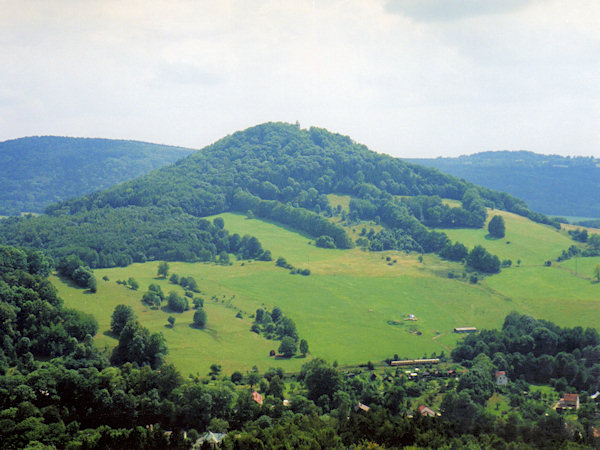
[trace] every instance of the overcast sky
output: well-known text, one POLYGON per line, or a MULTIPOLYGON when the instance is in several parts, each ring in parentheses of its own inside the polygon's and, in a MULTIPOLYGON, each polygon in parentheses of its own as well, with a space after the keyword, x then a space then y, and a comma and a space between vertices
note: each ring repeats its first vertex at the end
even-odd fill
POLYGON ((347 135, 376 151, 402 157, 458 156, 487 150, 524 149, 542 153, 600 156, 600 0, 309 0, 249 1, 0 0, 0 140, 36 135, 88 136, 131 139, 200 148, 232 132, 267 121, 300 122, 302 127, 316 126, 347 135))

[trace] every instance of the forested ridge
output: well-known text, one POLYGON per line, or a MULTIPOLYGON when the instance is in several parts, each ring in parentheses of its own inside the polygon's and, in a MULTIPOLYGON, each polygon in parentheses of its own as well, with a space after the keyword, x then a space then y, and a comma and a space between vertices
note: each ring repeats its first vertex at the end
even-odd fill
POLYGON ((523 202, 507 194, 479 187, 437 171, 373 152, 349 138, 317 128, 303 130, 293 124, 267 123, 228 136, 172 165, 103 191, 57 203, 46 208, 46 217, 14 218, 0 222, 0 243, 48 250, 55 257, 75 252, 90 267, 108 267, 152 259, 195 261, 214 259, 218 251, 197 233, 190 233, 193 227, 205 228, 198 218, 227 211, 246 212, 274 220, 305 232, 315 237, 329 236, 340 249, 354 245, 345 230, 327 219, 334 214, 326 195, 332 193, 351 195, 350 218, 378 221, 387 227, 376 236, 365 237, 371 250, 393 249, 439 253, 452 244, 444 234, 430 231, 426 227, 482 227, 486 218, 486 207, 500 208, 520 214, 542 223, 557 225, 544 216, 530 211, 523 202), (450 207, 442 203, 441 198, 460 199, 462 206, 450 207))
POLYGON ((431 167, 488 188, 501 190, 525 200, 532 209, 550 215, 589 217, 600 217, 600 183, 600 159, 590 157, 565 157, 557 155, 543 155, 525 151, 491 151, 453 158, 417 159, 406 159, 409 161, 431 167))
POLYGON ((133 178, 157 168, 170 164, 185 156, 194 150, 177 147, 133 141, 102 139, 44 136, 42 137, 28 137, 0 142, 0 186, 0 215, 18 215, 24 212, 42 213, 49 204, 72 197, 104 189, 133 178))
POLYGON ((514 313, 507 317, 502 330, 484 331, 478 336, 470 336, 451 354, 462 367, 440 355, 443 365, 410 379, 398 367, 377 371, 369 364, 348 372, 317 357, 303 365, 299 374, 286 374, 280 369, 222 374, 216 364, 209 374, 183 378, 172 365, 164 363, 168 350, 162 333, 151 334, 131 316, 119 328, 119 344, 110 354, 96 349, 92 338, 99 330, 94 317, 65 308, 47 278, 52 263, 40 253, 0 246, 0 440, 4 449, 31 448, 190 448, 204 432, 223 433, 223 449, 267 448, 395 448, 407 446, 422 448, 588 448, 598 444, 593 432, 599 405, 583 391, 580 408, 569 421, 550 408, 547 400, 533 390, 528 381, 550 381, 561 394, 577 388, 593 392, 598 386, 600 339, 596 330, 568 329, 514 313), (493 395, 507 397, 517 408, 505 417, 495 416, 485 404, 493 395), (440 394, 443 398, 432 418, 418 408, 422 397, 431 401, 440 394), (512 381, 506 386, 494 385, 494 372, 507 369, 512 381))

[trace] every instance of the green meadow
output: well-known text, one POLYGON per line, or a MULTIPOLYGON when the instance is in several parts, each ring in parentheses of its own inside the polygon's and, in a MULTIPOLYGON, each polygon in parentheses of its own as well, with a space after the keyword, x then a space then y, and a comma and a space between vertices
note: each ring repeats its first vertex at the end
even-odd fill
POLYGON ((524 217, 498 210, 488 210, 488 221, 495 215, 499 215, 504 218, 506 229, 506 234, 504 238, 498 239, 490 237, 487 230, 487 222, 483 229, 476 230, 470 229, 442 229, 452 241, 458 241, 471 248, 477 245, 482 245, 491 253, 496 255, 502 260, 511 259, 513 264, 517 264, 517 260, 521 260, 521 265, 543 265, 545 261, 557 258, 563 250, 575 244, 566 233, 562 233, 547 225, 535 223, 524 217))
MULTIPOLYGON (((218 362, 226 373, 236 370, 250 370, 254 365, 262 370, 272 366, 295 372, 305 362, 305 358, 275 359, 269 356, 269 350, 278 348, 279 342, 268 340, 251 332, 252 316, 256 309, 278 306, 295 321, 300 336, 310 343, 310 357, 320 357, 346 365, 380 361, 395 354, 401 357, 415 358, 451 350, 460 336, 452 332, 454 327, 473 326, 480 328, 500 328, 506 314, 515 310, 553 321, 564 326, 596 326, 600 315, 600 286, 572 271, 573 260, 549 267, 540 265, 574 242, 555 230, 506 213, 507 237, 500 241, 487 240, 485 230, 447 230, 451 237, 471 246, 480 243, 503 259, 522 260, 521 267, 511 267, 474 285, 462 278, 463 267, 427 254, 420 263, 417 255, 394 252, 369 253, 357 248, 349 250, 332 250, 317 248, 310 237, 267 221, 246 218, 243 214, 222 213, 226 228, 232 232, 255 235, 275 258, 282 256, 295 267, 311 269, 311 276, 292 275, 272 262, 236 261, 229 266, 201 263, 170 263, 170 273, 194 277, 198 282, 208 316, 208 328, 200 330, 191 327, 193 310, 180 314, 146 308, 139 301, 150 283, 159 283, 166 294, 173 289, 183 294, 180 287, 156 277, 158 262, 151 262, 120 268, 94 270, 98 281, 98 293, 90 294, 52 278, 66 305, 94 314, 101 325, 96 340, 100 347, 113 347, 117 340, 107 332, 114 307, 120 303, 132 305, 142 323, 153 332, 160 331, 165 335, 170 351, 168 358, 184 373, 205 374, 212 363, 218 362), (132 276, 141 284, 138 292, 117 284, 115 280, 125 280, 132 276), (166 326, 169 314, 177 318, 173 329, 166 326), (417 321, 405 320, 409 314, 416 315, 417 321), (459 274, 459 279, 447 277, 449 272, 459 274)), ((592 267, 595 262, 579 258, 578 268, 592 267)))

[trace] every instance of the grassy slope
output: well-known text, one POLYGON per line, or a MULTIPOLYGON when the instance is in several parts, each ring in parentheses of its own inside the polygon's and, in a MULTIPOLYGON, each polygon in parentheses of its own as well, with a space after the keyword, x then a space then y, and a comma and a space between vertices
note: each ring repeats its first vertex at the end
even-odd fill
MULTIPOLYGON (((109 329, 110 315, 116 304, 125 303, 134 306, 143 324, 153 331, 163 331, 171 350, 169 357, 184 373, 206 372, 211 363, 219 361, 227 373, 235 369, 275 366, 296 371, 305 359, 277 360, 268 357, 269 350, 279 345, 249 332, 251 315, 257 308, 278 306, 296 322, 300 336, 308 340, 312 355, 347 364, 381 360, 394 354, 415 357, 451 348, 459 337, 451 332, 456 326, 499 327, 508 311, 517 310, 564 325, 596 326, 600 309, 600 286, 570 272, 571 261, 548 268, 539 265, 573 243, 551 228, 535 224, 512 214, 502 213, 506 219, 508 245, 501 241, 487 241, 484 230, 450 230, 449 234, 470 246, 481 243, 494 252, 494 245, 503 251, 501 258, 522 259, 524 266, 507 269, 477 285, 438 276, 449 271, 462 272, 461 265, 447 263, 427 254, 422 265, 415 256, 392 252, 370 253, 359 250, 324 250, 311 245, 311 238, 270 223, 234 214, 221 214, 229 231, 255 235, 273 254, 274 259, 281 255, 297 267, 310 268, 311 276, 292 275, 270 262, 235 263, 228 267, 205 264, 171 263, 171 273, 196 277, 202 291, 209 319, 208 331, 200 331, 190 327, 193 311, 174 315, 178 319, 174 329, 165 327, 168 312, 146 310, 139 301, 148 284, 158 281, 165 292, 180 288, 155 278, 157 263, 135 264, 126 268, 96 270, 98 280, 107 274, 111 282, 100 281, 97 295, 85 294, 54 279, 66 304, 92 312, 99 319, 101 332, 109 329), (136 293, 113 282, 130 276, 136 278, 142 285, 136 293), (415 314, 419 320, 413 323, 402 320, 408 314, 415 314), (239 309, 243 312, 243 319, 234 318, 239 309), (387 255, 397 263, 386 262, 387 255), (218 296, 218 303, 209 299, 218 296)), ((97 340, 100 345, 114 346, 115 339, 100 333, 97 340)), ((578 270, 594 266, 594 261, 579 259, 578 270)))
POLYGON ((558 232, 552 227, 535 223, 521 216, 498 210, 488 210, 488 220, 497 214, 504 218, 506 226, 506 236, 501 239, 492 238, 488 235, 487 224, 484 228, 476 230, 470 229, 446 229, 442 230, 448 235, 451 240, 461 242, 470 248, 478 244, 483 246, 491 253, 496 255, 502 260, 510 258, 515 265, 520 258, 522 265, 542 265, 546 260, 553 259, 559 256, 562 250, 576 243, 566 235, 558 232))

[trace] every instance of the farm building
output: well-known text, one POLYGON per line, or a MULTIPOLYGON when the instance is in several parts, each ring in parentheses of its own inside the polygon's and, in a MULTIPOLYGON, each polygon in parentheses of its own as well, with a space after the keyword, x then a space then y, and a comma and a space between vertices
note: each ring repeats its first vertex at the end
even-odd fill
POLYGON ((565 393, 564 398, 560 399, 558 403, 557 409, 578 409, 579 407, 579 398, 578 394, 565 393))
POLYGON ((477 328, 473 327, 456 327, 458 328, 454 328, 454 333, 475 333, 478 331, 477 328))
POLYGON ((432 358, 430 359, 422 359, 400 360, 395 360, 390 362, 391 367, 392 366, 409 366, 418 365, 439 364, 440 360, 436 358, 432 358))

